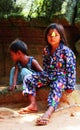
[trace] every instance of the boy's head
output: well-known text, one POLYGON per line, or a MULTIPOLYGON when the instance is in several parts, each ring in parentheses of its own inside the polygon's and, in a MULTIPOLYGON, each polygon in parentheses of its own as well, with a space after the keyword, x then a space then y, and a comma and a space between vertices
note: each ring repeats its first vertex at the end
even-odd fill
POLYGON ((17 39, 11 43, 9 47, 10 51, 12 51, 16 53, 19 51, 20 51, 25 54, 27 54, 28 47, 27 46, 24 42, 18 39, 17 39))
POLYGON ((16 61, 21 60, 20 57, 21 59, 21 55, 27 55, 27 49, 28 49, 26 44, 22 41, 18 39, 17 39, 11 43, 9 47, 11 56, 14 62, 18 62, 16 61))

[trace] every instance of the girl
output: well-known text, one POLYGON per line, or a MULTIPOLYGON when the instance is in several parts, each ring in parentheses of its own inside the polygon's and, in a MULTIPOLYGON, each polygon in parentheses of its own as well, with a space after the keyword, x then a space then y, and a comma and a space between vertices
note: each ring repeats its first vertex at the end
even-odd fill
POLYGON ((10 91, 14 90, 17 86, 17 84, 19 84, 23 83, 23 79, 25 75, 30 74, 31 74, 36 71, 42 71, 42 69, 38 62, 32 57, 28 56, 27 53, 27 45, 22 41, 18 39, 14 40, 16 41, 13 41, 9 47, 10 48, 10 52, 13 62, 14 60, 15 65, 16 66, 12 68, 10 72, 10 84, 9 89, 10 91))
POLYGON ((52 24, 51 24, 47 27, 45 35, 45 39, 47 44, 46 48, 44 48, 43 62, 43 72, 35 73, 28 76, 25 76, 24 80, 23 93, 23 94, 27 93, 30 101, 31 102, 29 106, 25 108, 21 109, 22 110, 18 113, 22 113, 21 114, 30 112, 37 111, 37 106, 35 96, 36 98, 36 90, 35 92, 36 87, 47 86, 51 87, 50 88, 50 91, 48 97, 48 108, 43 115, 43 116, 37 119, 36 122, 37 125, 44 125, 48 124, 50 118, 52 114, 56 109, 59 103, 60 99, 62 95, 62 93, 65 89, 68 92, 72 92, 74 89, 76 81, 76 59, 74 54, 71 49, 67 47, 67 43, 65 35, 63 26, 59 24, 54 23, 52 24))

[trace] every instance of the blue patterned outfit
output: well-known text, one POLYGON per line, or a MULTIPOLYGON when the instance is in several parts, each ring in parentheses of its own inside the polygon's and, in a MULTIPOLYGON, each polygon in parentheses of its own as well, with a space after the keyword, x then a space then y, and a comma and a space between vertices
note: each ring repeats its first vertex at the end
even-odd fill
POLYGON ((50 87, 50 91, 48 97, 48 104, 49 106, 53 106, 54 108, 55 109, 56 109, 59 103, 60 99, 62 95, 62 92, 67 89, 69 89, 74 90, 76 81, 76 58, 74 54, 71 49, 66 46, 62 43, 61 42, 59 46, 56 50, 53 54, 54 55, 50 55, 49 47, 47 47, 44 49, 43 62, 43 68, 44 66, 43 70, 45 71, 41 72, 40 72, 28 75, 29 76, 25 76, 23 83, 23 91, 24 95, 26 93, 31 94, 35 96, 36 94, 36 88, 38 88, 44 86, 48 86, 50 87))

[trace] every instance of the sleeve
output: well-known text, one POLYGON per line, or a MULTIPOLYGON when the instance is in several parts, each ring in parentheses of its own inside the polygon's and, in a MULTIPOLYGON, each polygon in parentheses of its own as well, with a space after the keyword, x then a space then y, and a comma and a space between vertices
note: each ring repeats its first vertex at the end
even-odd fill
POLYGON ((50 61, 50 58, 49 51, 48 47, 45 47, 43 51, 43 68, 45 72, 46 70, 48 65, 50 61))
POLYGON ((45 64, 46 60, 45 61, 46 57, 46 48, 44 48, 43 53, 43 68, 45 71, 45 67, 46 63, 45 64))
POLYGON ((67 79, 67 89, 75 90, 73 89, 75 89, 76 79, 76 58, 73 52, 71 51, 73 50, 68 50, 66 54, 66 69, 67 75, 66 73, 67 79))

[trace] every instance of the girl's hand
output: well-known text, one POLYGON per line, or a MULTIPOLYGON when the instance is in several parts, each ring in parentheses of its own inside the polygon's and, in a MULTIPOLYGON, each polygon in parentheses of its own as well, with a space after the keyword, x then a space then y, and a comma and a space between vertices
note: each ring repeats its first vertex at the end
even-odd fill
POLYGON ((68 93, 72 93, 74 91, 70 89, 67 89, 66 92, 68 93))

